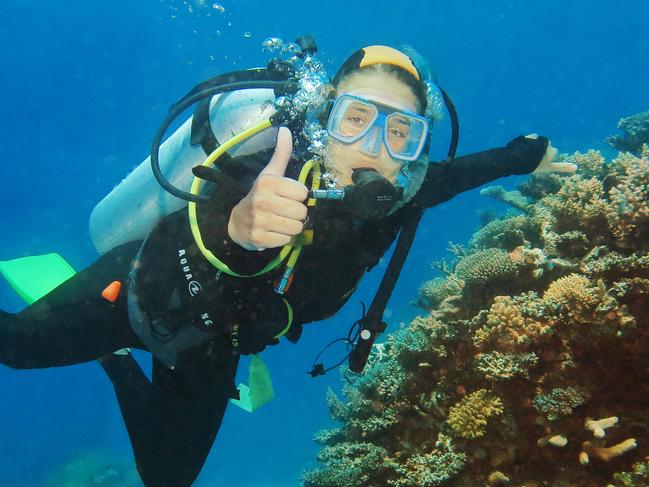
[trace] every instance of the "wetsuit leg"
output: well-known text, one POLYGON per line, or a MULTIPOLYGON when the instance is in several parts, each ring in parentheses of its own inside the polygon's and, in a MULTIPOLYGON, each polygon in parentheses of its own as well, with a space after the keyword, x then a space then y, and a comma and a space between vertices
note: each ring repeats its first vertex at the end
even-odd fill
POLYGON ((224 352, 222 358, 196 357, 173 370, 167 368, 154 358, 152 384, 148 380, 132 357, 110 355, 100 361, 113 383, 134 452, 138 471, 146 487, 179 487, 190 486, 199 474, 214 441, 233 390, 238 357, 224 352))
POLYGON ((68 365, 89 361, 124 347, 142 347, 141 342, 131 329, 128 319, 125 289, 115 303, 110 303, 101 297, 102 290, 113 280, 125 280, 130 269, 132 259, 140 248, 142 242, 132 242, 118 247, 100 258, 94 263, 19 313, 15 314, 0 312, 0 363, 16 368, 38 368, 68 365))

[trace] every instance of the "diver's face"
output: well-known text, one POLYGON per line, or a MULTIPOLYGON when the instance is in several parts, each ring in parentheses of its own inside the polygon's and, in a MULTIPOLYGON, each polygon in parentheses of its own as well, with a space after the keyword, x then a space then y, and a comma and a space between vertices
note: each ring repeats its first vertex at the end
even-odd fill
MULTIPOLYGON (((391 157, 386 148, 384 142, 380 144, 380 149, 377 154, 370 154, 362 149, 364 142, 360 140, 353 143, 342 143, 330 137, 327 149, 326 160, 326 167, 342 187, 353 183, 351 177, 354 169, 366 168, 375 170, 383 177, 394 183, 403 163, 391 157)), ((417 99, 410 87, 393 76, 372 72, 367 73, 357 72, 347 77, 337 86, 337 95, 348 94, 413 113, 417 112, 417 99)), ((362 123, 364 114, 359 112, 356 117, 351 117, 345 123, 362 123)), ((389 141, 394 149, 398 141, 389 141)))

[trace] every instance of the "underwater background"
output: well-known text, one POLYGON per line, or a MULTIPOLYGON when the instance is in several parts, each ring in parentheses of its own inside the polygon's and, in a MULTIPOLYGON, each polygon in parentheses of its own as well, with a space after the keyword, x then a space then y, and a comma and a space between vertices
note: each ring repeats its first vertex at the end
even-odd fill
MULTIPOLYGON (((459 155, 503 145, 517 135, 535 132, 549 137, 562 153, 598 149, 609 158, 617 152, 605 143, 620 118, 649 109, 649 33, 649 12, 644 1, 448 1, 298 2, 236 1, 210 2, 170 0, 55 2, 4 0, 0 9, 0 124, 2 148, 0 171, 0 260, 57 251, 79 270, 97 258, 86 228, 92 207, 148 154, 152 137, 169 106, 197 82, 223 72, 266 64, 270 55, 262 50, 262 41, 271 35, 289 41, 306 32, 314 36, 320 48, 319 57, 333 71, 353 51, 366 44, 413 45, 433 66, 439 81, 454 99, 461 121, 459 155)), ((110 485, 111 470, 129 469, 131 450, 110 383, 96 363, 27 372, 0 367, 0 484, 10 486, 39 486, 84 469, 96 473, 95 485, 110 485)), ((287 342, 262 353, 273 375, 276 399, 252 415, 230 406, 197 486, 273 487, 298 485, 303 470, 313 468, 319 447, 312 439, 318 430, 332 426, 325 397, 329 387, 340 391, 341 380, 337 371, 313 380, 307 374, 317 353, 327 342, 344 334, 360 314, 360 301, 370 302, 387 261, 365 278, 358 292, 335 318, 305 328, 298 347, 287 342)), ((422 284, 436 275, 430 263, 448 255, 448 242, 465 243, 479 225, 478 210, 500 206, 475 190, 427 212, 385 317, 395 331, 423 312, 412 305, 422 284)), ((4 281, 0 282, 0 308, 13 312, 23 306, 4 281)), ((435 134, 435 156, 442 159, 448 134, 447 119, 435 134)), ((521 177, 497 182, 513 189, 521 177)), ((247 370, 245 359, 239 370, 243 381, 247 370)))

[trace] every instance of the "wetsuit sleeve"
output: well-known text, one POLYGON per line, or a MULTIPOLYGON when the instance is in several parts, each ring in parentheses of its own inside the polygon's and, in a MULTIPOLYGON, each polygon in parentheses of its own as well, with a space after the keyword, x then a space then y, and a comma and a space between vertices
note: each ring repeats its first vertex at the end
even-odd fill
POLYGON ((422 187, 414 198, 414 202, 423 207, 427 208, 448 200, 460 193, 480 186, 501 177, 526 174, 531 172, 538 166, 546 151, 548 144, 548 139, 544 137, 532 139, 521 136, 509 142, 507 146, 458 157, 450 165, 436 164, 430 164, 422 187))

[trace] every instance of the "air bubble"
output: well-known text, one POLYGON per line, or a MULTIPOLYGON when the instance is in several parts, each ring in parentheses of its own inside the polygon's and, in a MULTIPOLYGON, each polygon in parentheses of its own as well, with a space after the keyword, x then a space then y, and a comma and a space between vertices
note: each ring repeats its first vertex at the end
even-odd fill
POLYGON ((262 42, 262 50, 271 52, 274 51, 279 50, 283 47, 284 43, 281 38, 275 37, 269 37, 262 42))

